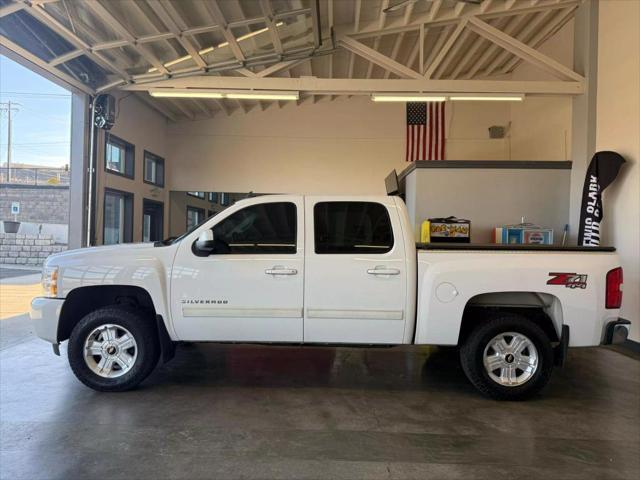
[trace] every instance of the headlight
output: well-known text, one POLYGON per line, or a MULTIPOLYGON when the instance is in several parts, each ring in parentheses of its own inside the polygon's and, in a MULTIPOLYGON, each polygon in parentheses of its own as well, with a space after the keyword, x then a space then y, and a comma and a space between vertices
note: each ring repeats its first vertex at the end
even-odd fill
POLYGON ((42 280, 43 295, 47 297, 57 297, 58 291, 58 267, 43 267, 42 280))

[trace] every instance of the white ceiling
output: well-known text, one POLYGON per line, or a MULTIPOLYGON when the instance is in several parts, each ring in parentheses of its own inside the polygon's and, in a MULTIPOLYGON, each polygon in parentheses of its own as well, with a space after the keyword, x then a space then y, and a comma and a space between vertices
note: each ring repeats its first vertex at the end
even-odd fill
MULTIPOLYGON (((378 79, 423 78, 434 80, 465 80, 498 78, 513 71, 524 58, 569 80, 580 81, 581 77, 532 52, 572 19, 581 0, 384 0, 76 0, 0 0, 0 33, 3 47, 90 93, 150 82, 195 76, 266 78, 378 79)), ((175 120, 269 107, 273 102, 226 100, 152 99, 145 93, 138 93, 167 116, 175 120)), ((303 93, 301 100, 333 98, 334 94, 303 93)))

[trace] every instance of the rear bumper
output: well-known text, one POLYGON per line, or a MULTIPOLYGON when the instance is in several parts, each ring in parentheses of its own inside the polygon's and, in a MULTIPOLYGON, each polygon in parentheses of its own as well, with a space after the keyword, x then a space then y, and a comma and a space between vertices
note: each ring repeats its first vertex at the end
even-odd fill
POLYGON ((51 343, 58 344, 57 336, 60 314, 64 299, 37 297, 32 300, 31 307, 30 316, 36 332, 37 336, 51 343))
POLYGON ((616 320, 611 321, 606 324, 605 329, 602 345, 607 345, 624 343, 627 339, 629 331, 629 326, 631 322, 625 319, 620 318, 616 320))

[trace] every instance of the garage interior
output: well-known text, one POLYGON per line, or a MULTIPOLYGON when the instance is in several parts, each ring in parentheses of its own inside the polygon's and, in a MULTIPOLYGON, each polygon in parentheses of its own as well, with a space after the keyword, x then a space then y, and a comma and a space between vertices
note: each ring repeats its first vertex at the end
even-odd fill
POLYGON ((603 243, 616 246, 625 270, 623 317, 631 320, 630 342, 622 347, 574 349, 543 395, 526 403, 500 403, 480 398, 466 381, 453 348, 352 348, 185 344, 135 392, 99 395, 74 380, 64 358, 52 357, 49 346, 34 337, 24 317, 2 320, 0 354, 1 419, 0 476, 4 478, 493 478, 497 475, 561 478, 637 478, 640 467, 640 299, 640 2, 630 1, 564 0, 77 0, 0 0, 0 53, 67 88, 73 94, 69 248, 172 238, 251 193, 383 195, 389 171, 419 177, 413 210, 417 234, 421 218, 454 215, 472 218, 484 243, 490 240, 489 225, 519 223, 525 204, 536 204, 534 221, 554 227, 557 236, 567 223, 569 242, 576 242, 585 173, 595 151, 615 150, 628 162, 604 197, 603 243), (388 99, 427 95, 445 98, 445 157, 437 166, 406 162, 406 103, 388 99), (106 93, 115 99, 115 121, 111 129, 95 128, 91 110, 106 93), (503 135, 492 138, 491 127, 502 127, 503 135))

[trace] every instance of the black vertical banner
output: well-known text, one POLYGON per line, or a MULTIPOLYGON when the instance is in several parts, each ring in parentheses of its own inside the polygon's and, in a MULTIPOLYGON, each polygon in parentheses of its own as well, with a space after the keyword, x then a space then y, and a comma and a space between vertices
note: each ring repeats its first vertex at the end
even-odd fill
POLYGON ((578 240, 578 245, 583 246, 596 246, 600 245, 600 227, 603 216, 602 192, 614 181, 618 174, 621 167, 625 162, 624 158, 616 152, 606 151, 595 153, 590 163, 586 175, 583 191, 578 240))

